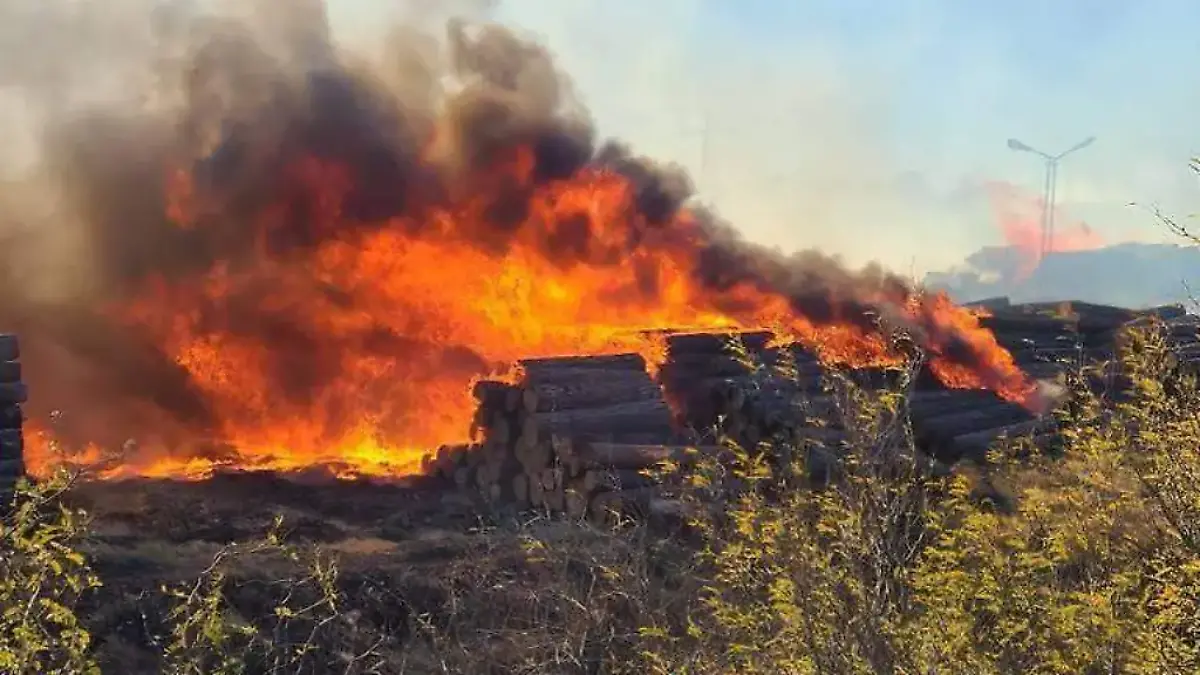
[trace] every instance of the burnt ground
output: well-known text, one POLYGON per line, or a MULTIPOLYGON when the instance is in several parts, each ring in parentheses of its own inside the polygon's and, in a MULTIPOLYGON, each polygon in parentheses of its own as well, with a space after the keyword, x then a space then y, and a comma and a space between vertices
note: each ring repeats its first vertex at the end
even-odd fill
MULTIPOLYGON (((162 588, 190 588, 224 551, 241 550, 261 541, 281 516, 286 542, 309 554, 318 549, 338 560, 341 619, 314 640, 328 653, 370 653, 353 672, 404 673, 446 672, 513 673, 620 672, 624 666, 634 669, 632 654, 637 625, 679 596, 683 556, 666 539, 637 528, 603 530, 526 513, 497 512, 445 486, 422 479, 402 486, 349 483, 303 484, 268 474, 226 475, 196 483, 138 480, 76 485, 67 500, 91 515, 91 533, 84 547, 104 586, 85 603, 84 613, 106 673, 160 673, 171 605, 162 588)), ((221 565, 230 575, 221 586, 235 616, 273 631, 273 609, 282 591, 306 578, 305 567, 269 552, 230 557, 221 565)), ((295 672, 343 672, 321 664, 295 672)))

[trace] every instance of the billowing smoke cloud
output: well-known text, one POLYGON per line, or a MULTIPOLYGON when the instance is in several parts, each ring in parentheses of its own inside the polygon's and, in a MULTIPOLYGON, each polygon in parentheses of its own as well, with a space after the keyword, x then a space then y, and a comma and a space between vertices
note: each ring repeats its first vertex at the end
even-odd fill
MULTIPOLYGON (((3 190, 7 292, 0 305, 0 322, 24 337, 35 419, 63 406, 77 421, 67 427, 110 444, 151 425, 162 434, 218 433, 213 404, 179 361, 196 355, 164 354, 160 346, 183 321, 193 330, 257 341, 263 352, 254 354, 278 401, 243 400, 246 425, 269 409, 300 408, 322 396, 322 384, 344 374, 346 350, 425 363, 437 351, 439 372, 479 373, 489 364, 470 342, 422 337, 432 327, 414 324, 403 331, 362 319, 378 306, 355 306, 357 295, 320 274, 298 275, 295 260, 320 248, 328 255, 381 228, 451 241, 498 256, 520 241, 562 268, 638 265, 637 297, 653 298, 663 290, 649 254, 685 261, 693 280, 711 293, 711 310, 747 318, 761 311, 743 289, 780 296, 793 312, 817 324, 838 323, 873 330, 878 313, 895 312, 911 295, 902 279, 874 266, 858 273, 817 252, 786 255, 745 240, 733 228, 700 209, 683 213, 694 187, 683 171, 644 159, 619 143, 604 141, 547 51, 497 25, 451 21, 435 34, 404 23, 392 31, 382 59, 366 59, 332 40, 322 3, 291 6, 283 21, 256 2, 232 12, 175 4, 84 17, 72 2, 56 15, 54 3, 3 25, 85 27, 76 51, 49 50, 35 71, 10 76, 10 91, 31 104, 39 135, 32 171, 3 190), (583 176, 601 186, 615 176, 632 197, 599 217, 590 204, 545 201, 546 185, 583 176), (310 317, 318 307, 342 307, 347 322, 324 326, 310 317), (469 214, 445 230, 445 213, 469 214), (231 277, 239 283, 216 294, 212 287, 231 277), (114 16, 139 17, 141 22, 116 25, 114 16), (208 302, 179 303, 179 292, 208 302)), ((986 356, 927 312, 916 312, 912 321, 950 361, 973 366, 986 356)))

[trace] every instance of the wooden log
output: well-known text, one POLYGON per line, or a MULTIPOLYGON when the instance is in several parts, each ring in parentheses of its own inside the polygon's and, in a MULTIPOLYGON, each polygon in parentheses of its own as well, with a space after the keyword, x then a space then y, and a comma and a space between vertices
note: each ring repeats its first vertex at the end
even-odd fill
POLYGON ((544 490, 540 481, 533 476, 528 476, 529 496, 530 505, 534 508, 543 508, 545 505, 545 497, 544 490))
POLYGON ((595 521, 608 525, 612 525, 626 518, 646 519, 651 518, 680 518, 686 516, 686 508, 681 502, 663 497, 658 488, 645 488, 638 490, 628 490, 598 493, 593 496, 589 508, 589 515, 595 521))
POLYGON ((496 380, 478 380, 472 386, 472 394, 475 400, 483 407, 502 412, 512 412, 516 411, 520 398, 520 390, 515 384, 496 380))
POLYGON ((0 334, 0 361, 16 361, 20 359, 20 351, 18 337, 13 334, 0 334))
POLYGON ((22 381, 22 366, 20 361, 2 361, 0 364, 0 382, 7 383, 16 383, 22 381))
POLYGON ((474 481, 476 472, 474 468, 466 466, 460 466, 454 470, 453 479, 456 486, 459 490, 464 490, 471 486, 474 481))
POLYGON ((564 490, 564 510, 568 518, 575 520, 581 520, 587 516, 590 499, 590 494, 579 488, 573 487, 569 487, 564 490))
POLYGON ((526 432, 532 431, 542 438, 559 435, 581 438, 591 438, 611 436, 621 433, 662 433, 668 435, 673 432, 671 411, 664 400, 648 400, 602 407, 533 414, 525 419, 526 432))
POLYGON ((748 351, 763 351, 774 337, 770 331, 745 331, 743 332, 682 333, 669 335, 666 339, 669 357, 685 354, 721 354, 729 352, 735 344, 748 351))
MULTIPOLYGON (((22 382, 14 383, 0 383, 0 406, 24 403, 28 401, 28 391, 26 385, 22 382)), ((0 340, 1 346, 4 340, 0 340)), ((0 338, 5 337, 0 334, 0 338)))
POLYGON ((1031 419, 1031 413, 1016 404, 998 403, 984 408, 961 411, 941 416, 911 420, 918 439, 925 441, 933 439, 957 437, 978 431, 1006 426, 1031 419))
POLYGON ((645 371, 647 365, 644 358, 640 354, 626 353, 622 354, 583 356, 565 356, 527 359, 523 359, 518 362, 519 366, 525 371, 527 377, 532 376, 536 377, 548 371, 564 368, 585 368, 607 370, 624 370, 645 371))
POLYGON ((644 373, 634 373, 638 377, 598 378, 561 383, 530 383, 525 385, 523 392, 523 408, 529 412, 555 412, 663 399, 663 389, 644 373))
POLYGON ((589 493, 601 490, 616 490, 637 489, 654 486, 658 483, 656 479, 639 470, 619 469, 594 469, 584 472, 582 479, 583 489, 589 493))
POLYGON ((519 507, 525 507, 529 505, 529 480, 526 474, 521 473, 512 478, 512 490, 514 497, 514 503, 519 507))
POLYGON ((26 475, 26 467, 22 458, 15 459, 0 460, 0 485, 6 486, 10 488, 21 478, 26 475))
MULTIPOLYGON (((955 436, 938 444, 948 454, 958 458, 981 463, 986 461, 987 454, 997 441, 1003 438, 1013 440, 1032 435, 1039 437, 1047 436, 1047 432, 1055 428, 1058 422, 1050 417, 1040 417, 975 431, 955 436)), ((1041 442, 1046 443, 1050 442, 1050 438, 1042 438, 1041 442)))
POLYGON ((0 405, 0 430, 14 429, 21 430, 25 417, 23 413, 23 407, 19 404, 11 404, 7 405, 0 405))
POLYGON ((565 508, 565 497, 563 488, 558 488, 550 490, 544 490, 543 495, 544 504, 548 510, 554 513, 562 513, 565 508))
POLYGON ((539 475, 540 480, 543 486, 546 491, 554 490, 558 490, 562 488, 564 484, 563 477, 563 470, 558 467, 551 467, 542 470, 539 475))
POLYGON ((760 360, 748 359, 727 355, 685 354, 670 359, 664 363, 660 370, 659 378, 666 387, 671 383, 699 378, 711 378, 743 375, 754 370, 760 366, 770 367, 774 361, 764 363, 760 360))
POLYGON ((576 443, 571 456, 564 458, 570 476, 579 476, 585 471, 593 469, 636 470, 646 469, 669 462, 687 463, 699 454, 720 452, 720 447, 700 447, 609 443, 601 442, 576 443))

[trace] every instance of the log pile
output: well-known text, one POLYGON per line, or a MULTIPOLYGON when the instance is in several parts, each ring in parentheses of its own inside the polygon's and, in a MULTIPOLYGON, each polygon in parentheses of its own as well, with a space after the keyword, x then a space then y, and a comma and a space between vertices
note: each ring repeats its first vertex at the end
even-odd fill
MULTIPOLYGON (((614 514, 677 515, 679 505, 663 497, 664 487, 646 474, 663 465, 721 453, 720 443, 732 439, 748 450, 807 449, 810 474, 827 470, 849 433, 838 425, 834 399, 824 386, 824 369, 812 354, 797 345, 775 346, 769 332, 667 334, 667 359, 652 379, 642 358, 633 354, 527 360, 521 363, 525 376, 517 383, 486 381, 475 384, 477 411, 471 445, 441 448, 429 469, 493 502, 540 508, 578 518, 609 519, 614 514)), ((1112 358, 1121 328, 1150 316, 1167 322, 1180 363, 1200 366, 1200 320, 1173 306, 1141 312, 1082 303, 1018 305, 992 298, 981 321, 1012 354, 1019 367, 1036 380, 1054 380, 1070 369, 1112 358)), ((999 438, 1029 437, 1045 448, 1058 438, 1052 414, 1039 416, 988 391, 947 389, 923 373, 906 402, 918 448, 945 465, 964 459, 981 461, 999 438)), ((863 370, 845 374, 867 387, 892 385, 895 372, 863 370)), ((1119 374, 1111 374, 1095 386, 1119 386, 1119 374)), ((791 455, 766 458, 791 465, 791 455)))
POLYGON ((9 334, 0 334, 0 505, 6 507, 10 504, 17 482, 25 475, 22 404, 27 400, 27 391, 22 379, 19 344, 17 336, 9 334))
POLYGON ((648 374, 646 361, 635 353, 602 356, 531 359, 520 362, 522 377, 515 383, 491 380, 477 381, 472 390, 478 404, 470 435, 476 441, 468 446, 443 446, 430 461, 430 469, 489 502, 544 509, 574 517, 610 518, 615 513, 637 512, 646 515, 670 512, 675 506, 658 498, 653 482, 642 472, 683 454, 693 439, 677 430, 661 387, 648 374))

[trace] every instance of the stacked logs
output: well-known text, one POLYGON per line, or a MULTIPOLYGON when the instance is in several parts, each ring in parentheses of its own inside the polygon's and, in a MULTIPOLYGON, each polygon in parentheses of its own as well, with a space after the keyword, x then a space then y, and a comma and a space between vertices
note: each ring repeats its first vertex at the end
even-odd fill
POLYGON ((25 474, 22 425, 23 421, 22 404, 26 401, 27 391, 22 379, 19 345, 17 336, 9 334, 0 334, 0 504, 6 507, 10 504, 17 483, 25 474))
MULTIPOLYGON (((768 464, 775 468, 791 468, 794 450, 801 448, 806 455, 810 474, 824 473, 833 456, 838 454, 847 434, 835 412, 837 398, 825 388, 825 369, 813 355, 797 345, 773 346, 773 335, 764 331, 728 333, 686 333, 667 336, 667 358, 658 376, 677 412, 679 426, 693 429, 702 442, 709 444, 732 442, 754 455, 769 450, 768 464)), ((881 371, 862 370, 854 375, 865 384, 882 384, 881 371)))
MULTIPOLYGON (((1018 367, 1034 380, 1057 380, 1069 371, 1082 372, 1085 366, 1109 361, 1114 357, 1121 330, 1132 323, 1152 317, 1166 322, 1173 336, 1186 334, 1186 329, 1173 327, 1191 325, 1194 336, 1195 323, 1180 306, 1167 306, 1140 311, 1079 302, 1012 305, 1004 299, 990 299, 986 308, 991 314, 980 319, 980 324, 992 331, 1000 345, 1009 351, 1018 367)), ((1053 415, 1037 415, 988 391, 934 390, 914 393, 910 401, 911 419, 918 443, 937 458, 949 462, 967 459, 983 461, 989 448, 1000 438, 1032 437, 1035 445, 1045 448, 1056 442, 1057 436, 1053 415)), ((1116 369, 1110 368, 1087 374, 1088 385, 1099 391, 1118 392, 1127 384, 1116 369)), ((1200 364, 1199 347, 1194 356, 1200 364)))
MULTIPOLYGON (((524 374, 519 382, 482 381, 475 385, 477 411, 471 445, 443 447, 431 462, 431 469, 493 502, 541 508, 575 517, 609 518, 613 513, 664 514, 678 511, 652 473, 655 467, 720 452, 719 443, 730 438, 746 449, 765 448, 775 451, 806 448, 811 475, 815 464, 831 467, 849 432, 838 425, 834 397, 824 387, 822 366, 813 355, 795 345, 777 346, 768 332, 666 334, 667 359, 652 379, 642 358, 634 355, 534 359, 521 362, 524 374)), ((1033 380, 1053 380, 1068 370, 1112 358, 1123 327, 1151 315, 1167 323, 1180 362, 1200 364, 1200 321, 1171 306, 1143 312, 1080 303, 1019 306, 994 298, 980 321, 1033 380)), ((1029 437, 1045 448, 1058 438, 1053 414, 1036 414, 989 391, 946 389, 927 373, 922 373, 906 402, 917 446, 943 466, 965 458, 980 462, 999 438, 1029 437)), ((844 373, 863 386, 889 386, 895 374, 881 369, 844 373)), ((791 456, 770 458, 790 464, 791 456)))
POLYGON ((430 461, 431 469, 463 488, 474 491, 487 501, 524 508, 542 508, 574 518, 610 518, 617 514, 635 512, 645 515, 672 512, 677 506, 660 498, 655 482, 645 472, 685 453, 686 437, 676 432, 662 389, 648 374, 646 361, 636 353, 600 356, 530 359, 519 362, 522 377, 515 383, 487 379, 476 383, 472 390, 478 405, 470 434, 476 441, 468 446, 444 446, 430 461))

